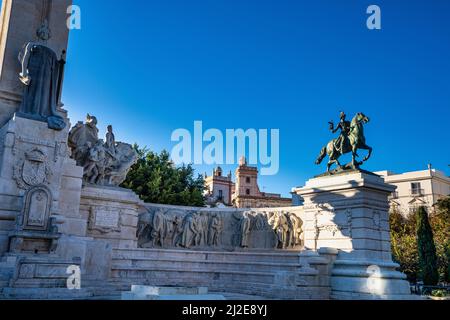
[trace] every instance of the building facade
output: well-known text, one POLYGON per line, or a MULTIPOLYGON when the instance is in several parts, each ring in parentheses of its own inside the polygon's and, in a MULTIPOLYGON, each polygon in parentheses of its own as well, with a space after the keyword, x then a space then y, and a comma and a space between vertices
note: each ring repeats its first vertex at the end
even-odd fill
POLYGON ((227 176, 223 176, 223 172, 221 167, 217 167, 213 172, 212 176, 208 176, 205 172, 205 191, 206 203, 211 206, 220 206, 220 204, 227 206, 233 206, 239 208, 260 208, 265 207, 267 208, 292 206, 293 202, 292 198, 283 198, 280 194, 261 192, 258 185, 258 171, 257 167, 248 166, 245 157, 242 157, 235 172, 236 179, 236 183, 232 181, 231 171, 227 176))
POLYGON ((390 171, 381 171, 376 173, 384 178, 385 182, 396 186, 397 188, 389 198, 391 210, 397 210, 405 216, 415 211, 418 207, 423 206, 427 207, 429 212, 433 209, 433 205, 441 198, 450 195, 450 178, 440 171, 429 167, 427 170, 408 172, 400 174, 396 174, 390 171))
POLYGON ((279 194, 261 192, 258 185, 258 171, 257 167, 248 166, 245 157, 242 157, 239 162, 239 165, 235 172, 236 180, 235 192, 234 192, 232 200, 234 206, 238 208, 247 208, 254 207, 252 208, 265 207, 281 207, 292 206, 292 198, 284 198, 279 194))
POLYGON ((208 204, 216 204, 221 203, 227 206, 232 206, 232 195, 234 191, 235 187, 235 183, 232 181, 231 172, 226 176, 223 176, 223 172, 221 167, 216 168, 218 169, 213 170, 212 176, 208 176, 205 172, 205 194, 208 204))

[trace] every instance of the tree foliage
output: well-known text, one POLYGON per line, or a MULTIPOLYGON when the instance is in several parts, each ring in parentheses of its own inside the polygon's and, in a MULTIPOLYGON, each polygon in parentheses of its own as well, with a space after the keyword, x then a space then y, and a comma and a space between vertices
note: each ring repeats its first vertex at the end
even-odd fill
POLYGON ((436 249, 433 236, 433 232, 430 224, 428 214, 425 207, 419 207, 417 211, 417 243, 419 256, 419 260, 420 274, 424 284, 427 285, 437 285, 439 278, 438 270, 437 265, 437 260, 436 249))
POLYGON ((170 159, 169 153, 164 150, 160 154, 150 151, 145 148, 141 149, 135 143, 134 147, 138 153, 139 157, 138 161, 131 169, 122 187, 130 189, 137 193, 144 202, 154 203, 193 206, 204 206, 205 199, 203 195, 204 185, 204 181, 201 175, 194 177, 195 172, 192 165, 184 165, 177 168, 170 159))
MULTIPOLYGON (((400 264, 400 270, 406 274, 409 281, 414 282, 422 278, 420 274, 419 256, 417 232, 418 216, 417 212, 404 216, 395 209, 390 212, 391 245, 393 260, 400 264)), ((450 196, 440 200, 435 204, 434 209, 429 215, 429 224, 431 227, 436 251, 437 263, 437 268, 440 281, 450 282, 450 223, 450 196)))
POLYGON ((438 200, 434 207, 435 207, 435 211, 430 214, 430 221, 433 231, 436 248, 438 269, 440 277, 440 279, 446 282, 450 282, 450 270, 449 272, 450 264, 450 196, 447 197, 438 200))
POLYGON ((391 244, 392 253, 394 261, 400 264, 400 271, 406 274, 407 277, 410 282, 416 282, 419 271, 417 243, 416 228, 416 217, 413 213, 405 217, 397 210, 393 210, 390 214, 391 244))

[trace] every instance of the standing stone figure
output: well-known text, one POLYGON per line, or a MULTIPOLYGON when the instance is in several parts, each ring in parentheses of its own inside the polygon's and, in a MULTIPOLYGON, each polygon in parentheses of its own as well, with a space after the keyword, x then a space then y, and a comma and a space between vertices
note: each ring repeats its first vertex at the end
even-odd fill
POLYGON ((57 107, 61 89, 60 86, 65 62, 63 58, 59 60, 55 52, 46 45, 51 36, 47 21, 45 21, 41 27, 37 30, 37 42, 30 42, 25 45, 19 54, 19 58, 21 69, 19 76, 20 81, 25 85, 25 88, 18 115, 40 121, 44 121, 48 123, 48 128, 60 131, 64 129, 66 125, 63 118, 57 114, 57 107))
POLYGON ((108 125, 107 129, 106 138, 105 144, 106 150, 111 157, 115 158, 116 152, 116 148, 115 150, 116 145, 115 138, 113 131, 113 129, 111 125, 108 125))
POLYGON ((280 240, 282 249, 286 249, 289 245, 290 241, 289 235, 290 227, 288 217, 282 212, 278 214, 280 215, 279 231, 280 235, 281 233, 281 238, 280 240))
POLYGON ((287 234, 285 242, 285 248, 294 247, 295 243, 294 232, 294 226, 290 217, 291 214, 289 213, 284 213, 284 216, 286 220, 287 232, 287 234))
POLYGON ((174 219, 173 222, 173 234, 172 245, 175 247, 179 246, 180 242, 181 242, 181 238, 183 231, 183 221, 182 217, 177 215, 174 219))
POLYGON ((293 227, 293 237, 292 241, 293 241, 291 245, 293 246, 302 245, 302 238, 301 240, 302 234, 302 229, 303 223, 301 219, 294 214, 292 212, 289 216, 289 218, 293 227))
POLYGON ((288 237, 289 227, 287 223, 287 219, 285 215, 281 212, 276 212, 269 218, 269 223, 274 231, 277 237, 277 248, 281 248, 282 249, 286 248, 287 244, 289 240, 288 237))
POLYGON ((251 224, 251 220, 249 214, 249 212, 244 212, 242 217, 240 221, 240 233, 241 237, 240 246, 244 248, 246 248, 249 246, 248 239, 250 231, 251 224))
POLYGON ((188 213, 183 220, 182 231, 181 239, 179 244, 183 247, 186 248, 190 248, 194 243, 197 234, 196 225, 196 218, 194 214, 192 213, 188 213))
POLYGON ((150 238, 150 234, 152 226, 153 214, 150 212, 146 212, 144 213, 139 215, 139 218, 136 232, 136 236, 138 239, 138 245, 141 246, 148 242, 150 238))
POLYGON ((222 230, 222 220, 219 214, 217 213, 213 213, 211 219, 210 225, 209 226, 208 241, 208 245, 211 246, 218 246, 220 243, 220 234, 222 230))
POLYGON ((161 210, 157 210, 154 214, 152 224, 152 229, 151 233, 152 245, 154 247, 159 245, 159 246, 163 247, 166 229, 165 228, 166 224, 165 223, 165 218, 164 214, 161 210))
MULTIPOLYGON (((84 167, 84 176, 91 184, 95 184, 102 178, 104 174, 104 170, 105 152, 103 145, 103 140, 99 139, 95 146, 89 149, 89 153, 87 158, 87 162, 84 167)), ((90 144, 88 141, 88 145, 90 144)))
POLYGON ((209 219, 208 213, 206 212, 202 212, 199 216, 199 220, 200 224, 199 229, 199 234, 201 234, 201 238, 199 244, 201 246, 207 246, 208 242, 209 219))

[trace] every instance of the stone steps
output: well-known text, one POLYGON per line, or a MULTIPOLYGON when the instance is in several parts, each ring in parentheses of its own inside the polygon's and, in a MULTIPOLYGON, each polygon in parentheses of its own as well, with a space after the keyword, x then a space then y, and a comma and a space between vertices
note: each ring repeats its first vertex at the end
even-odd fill
POLYGON ((273 272, 279 270, 295 272, 300 270, 300 265, 297 263, 283 263, 265 262, 243 261, 236 262, 215 260, 197 261, 181 261, 175 258, 170 259, 168 258, 155 260, 151 258, 143 258, 139 259, 119 260, 115 259, 112 265, 112 270, 127 269, 133 268, 135 270, 140 269, 144 270, 157 268, 161 270, 176 268, 182 268, 190 270, 200 270, 205 267, 208 270, 220 270, 220 272, 234 271, 245 272, 273 272))
MULTIPOLYGON (((211 282, 207 284, 210 292, 218 293, 220 294, 224 293, 246 296, 260 297, 262 299, 328 299, 329 295, 329 287, 316 287, 312 286, 308 287, 288 287, 269 285, 265 283, 256 283, 248 281, 240 281, 238 282, 211 282)), ((159 285, 184 286, 201 285, 198 283, 193 285, 192 281, 179 282, 179 281, 170 283, 164 282, 164 284, 156 282, 150 284, 157 286, 159 285)), ((119 287, 126 288, 121 291, 128 291, 132 284, 150 285, 145 281, 139 282, 135 281, 133 282, 129 282, 129 286, 122 283, 117 287, 116 292, 120 292, 119 287)))
POLYGON ((166 250, 160 249, 115 249, 113 253, 113 259, 150 259, 154 260, 175 259, 182 261, 206 261, 210 260, 228 262, 248 262, 252 261, 272 263, 299 263, 300 256, 299 252, 291 251, 293 252, 261 251, 262 252, 248 251, 220 252, 210 251, 178 250, 168 249, 166 250))
POLYGON ((329 295, 328 261, 312 252, 278 251, 245 251, 223 252, 187 250, 135 249, 114 249, 110 283, 125 291, 132 285, 171 286, 206 286, 212 291, 261 296, 270 298, 275 296, 287 299, 326 299, 329 295))
POLYGON ((58 279, 46 278, 44 279, 19 279, 15 280, 13 284, 13 288, 66 288, 67 286, 66 279, 58 279))
POLYGON ((221 270, 213 270, 206 268, 198 268, 194 270, 162 267, 156 265, 153 267, 122 267, 112 270, 112 278, 143 279, 154 281, 160 281, 163 279, 171 282, 179 280, 189 279, 193 281, 209 282, 214 280, 214 279, 226 281, 240 281, 248 279, 251 279, 256 282, 263 282, 261 283, 273 282, 274 273, 252 272, 235 270, 231 271, 221 270))
POLYGON ((91 290, 87 289, 73 290, 69 290, 65 288, 4 288, 0 296, 0 298, 4 299, 23 300, 66 300, 89 299, 94 296, 91 290))

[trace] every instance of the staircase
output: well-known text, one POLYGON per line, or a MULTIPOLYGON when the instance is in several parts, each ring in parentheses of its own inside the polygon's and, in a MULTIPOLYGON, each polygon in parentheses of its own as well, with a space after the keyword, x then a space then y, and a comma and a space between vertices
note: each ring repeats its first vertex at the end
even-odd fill
POLYGON ((108 284, 116 288, 114 292, 129 290, 132 284, 164 286, 207 286, 211 292, 223 292, 246 295, 254 295, 268 298, 295 299, 328 299, 330 294, 329 277, 329 261, 312 252, 256 252, 252 251, 224 252, 177 250, 143 249, 115 249, 113 255, 111 279, 108 284))

